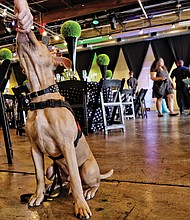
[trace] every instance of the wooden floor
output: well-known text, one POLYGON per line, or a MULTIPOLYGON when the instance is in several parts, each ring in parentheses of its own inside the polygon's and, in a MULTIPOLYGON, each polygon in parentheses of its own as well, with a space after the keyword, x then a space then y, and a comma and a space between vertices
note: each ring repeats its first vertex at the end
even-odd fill
MULTIPOLYGON (((190 116, 182 116, 172 117, 167 114, 162 118, 158 118, 156 111, 148 112, 148 119, 139 118, 135 120, 126 120, 126 134, 119 131, 112 132, 106 137, 101 133, 91 134, 86 138, 98 162, 102 173, 106 172, 112 168, 114 169, 114 173, 109 179, 102 181, 99 190, 94 199, 88 202, 93 213, 92 220, 122 220, 126 219, 131 220, 190 220, 190 214, 190 116)), ((72 196, 66 194, 66 189, 62 196, 51 201, 45 202, 39 208, 30 209, 24 204, 20 204, 20 195, 26 193, 33 193, 35 188, 35 182, 34 169, 30 153, 30 145, 26 136, 16 136, 16 131, 11 128, 11 138, 14 155, 13 165, 8 165, 4 145, 2 130, 0 132, 0 187, 1 191, 0 198, 0 219, 13 220, 11 219, 26 220, 44 220, 48 219, 53 220, 69 220, 76 219, 74 216, 74 207, 72 201, 72 196)), ((46 165, 50 164, 50 159, 46 158, 46 165)))

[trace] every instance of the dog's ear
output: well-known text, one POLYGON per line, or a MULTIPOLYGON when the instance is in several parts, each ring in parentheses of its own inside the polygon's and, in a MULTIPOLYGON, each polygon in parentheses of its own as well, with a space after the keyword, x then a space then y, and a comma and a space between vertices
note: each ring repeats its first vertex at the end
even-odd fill
POLYGON ((55 65, 56 69, 58 66, 62 66, 66 68, 67 69, 71 68, 72 67, 72 63, 71 60, 65 57, 55 57, 55 65))

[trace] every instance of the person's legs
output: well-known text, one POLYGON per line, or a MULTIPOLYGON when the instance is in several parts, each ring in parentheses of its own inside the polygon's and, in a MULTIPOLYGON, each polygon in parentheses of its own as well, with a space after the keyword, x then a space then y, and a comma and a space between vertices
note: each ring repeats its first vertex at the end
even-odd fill
POLYGON ((174 104, 174 94, 168 94, 167 97, 168 102, 168 106, 170 113, 171 116, 174 116, 178 114, 179 113, 175 113, 173 108, 174 104))
POLYGON ((158 116, 162 116, 162 98, 157 98, 156 103, 156 107, 158 112, 158 116))
POLYGON ((162 101, 162 113, 168 113, 169 112, 167 104, 165 98, 163 98, 162 101))
POLYGON ((187 87, 184 88, 184 94, 183 92, 184 96, 184 105, 187 107, 188 111, 187 115, 190 115, 190 97, 189 88, 187 87))
POLYGON ((176 93, 177 103, 180 110, 181 115, 184 111, 185 106, 184 105, 184 98, 183 91, 179 90, 177 90, 176 93))

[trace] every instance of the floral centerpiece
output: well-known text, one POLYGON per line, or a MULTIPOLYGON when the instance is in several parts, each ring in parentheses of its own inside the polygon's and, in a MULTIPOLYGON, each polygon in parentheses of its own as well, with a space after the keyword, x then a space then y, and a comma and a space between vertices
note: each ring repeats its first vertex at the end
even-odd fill
POLYGON ((62 24, 61 29, 60 31, 62 35, 65 39, 67 43, 67 46, 69 54, 69 58, 71 59, 72 63, 72 69, 75 75, 76 69, 76 51, 77 41, 81 34, 81 27, 78 22, 70 20, 68 20, 62 24))
POLYGON ((102 78, 104 78, 105 80, 106 76, 107 67, 110 61, 109 56, 105 54, 100 54, 97 56, 97 60, 96 61, 98 65, 100 68, 102 74, 102 78))
POLYGON ((106 70, 106 77, 107 79, 111 79, 112 77, 112 71, 110 70, 106 70))
POLYGON ((0 60, 4 60, 8 59, 11 60, 12 58, 12 53, 10 49, 6 48, 2 48, 1 50, 0 48, 0 60))

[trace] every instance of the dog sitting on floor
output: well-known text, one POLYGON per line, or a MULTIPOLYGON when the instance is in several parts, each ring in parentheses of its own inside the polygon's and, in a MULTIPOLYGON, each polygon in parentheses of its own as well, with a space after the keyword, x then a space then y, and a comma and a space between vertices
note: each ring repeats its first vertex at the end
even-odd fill
MULTIPOLYGON (((38 206, 43 202, 46 191, 45 187, 44 164, 44 155, 45 155, 53 159, 58 167, 62 181, 69 182, 74 202, 76 217, 83 218, 89 219, 92 214, 86 200, 93 198, 100 184, 100 180, 108 177, 113 174, 113 169, 101 176, 98 165, 83 134, 82 134, 70 107, 64 102, 64 98, 60 94, 55 81, 54 70, 59 65, 70 66, 70 60, 63 58, 62 63, 58 63, 51 55, 45 45, 38 41, 32 31, 27 34, 17 33, 17 45, 20 62, 28 79, 30 86, 30 110, 28 113, 25 129, 31 143, 31 149, 36 175, 36 190, 29 200, 29 206, 38 206), (83 193, 82 182, 90 187, 83 193)), ((55 175, 54 164, 47 168, 47 178, 52 180, 55 175)))

